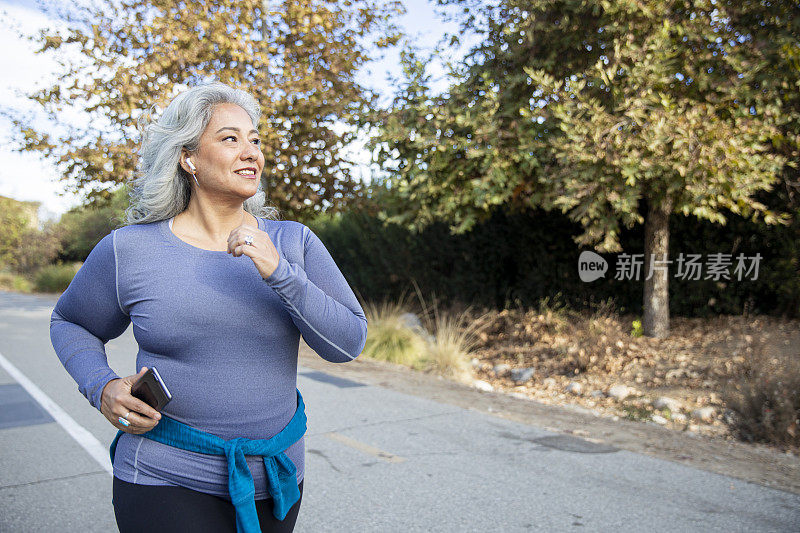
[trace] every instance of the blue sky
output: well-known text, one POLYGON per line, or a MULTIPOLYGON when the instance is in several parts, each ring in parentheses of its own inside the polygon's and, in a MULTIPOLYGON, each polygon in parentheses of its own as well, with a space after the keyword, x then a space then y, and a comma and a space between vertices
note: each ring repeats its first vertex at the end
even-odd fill
MULTIPOLYGON (((9 123, 0 117, 0 194, 20 200, 41 201, 40 218, 54 218, 79 203, 81 199, 71 194, 60 195, 64 190, 64 184, 58 180, 54 166, 38 154, 20 154, 10 149, 8 142, 9 123)), ((0 32, 0 47, 4 52, 0 58, 0 97, 5 107, 23 110, 36 110, 34 106, 19 94, 52 83, 57 66, 52 58, 34 54, 31 43, 19 40, 13 31, 0 32)), ((407 13, 397 21, 409 36, 409 41, 424 49, 432 49, 443 34, 457 32, 456 24, 444 22, 438 15, 435 2, 424 0, 403 0, 407 13)), ((0 8, 4 20, 10 20, 29 34, 53 24, 39 9, 34 0, 0 0, 0 8)), ((366 67, 361 82, 379 91, 383 96, 383 102, 388 101, 394 90, 387 80, 388 74, 400 78, 399 55, 397 50, 387 53, 383 59, 366 67)), ((359 145, 353 145, 350 151, 354 159, 365 162, 369 160, 369 154, 363 151, 359 145)), ((434 88, 443 89, 446 82, 442 79, 434 88)), ((364 164, 362 176, 368 177, 369 171, 364 164)), ((462 53, 467 47, 463 47, 454 54, 462 53)))

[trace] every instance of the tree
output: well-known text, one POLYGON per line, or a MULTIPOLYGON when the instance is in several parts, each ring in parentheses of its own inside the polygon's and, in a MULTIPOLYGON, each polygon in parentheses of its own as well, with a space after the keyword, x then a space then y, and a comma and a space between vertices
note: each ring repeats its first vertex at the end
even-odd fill
POLYGON ((52 261, 59 251, 59 243, 55 226, 51 221, 40 224, 41 229, 32 223, 31 203, 35 207, 40 202, 22 202, 6 197, 0 196, 0 250, 0 269, 7 269, 22 274, 29 274, 52 261))
POLYGON ((111 192, 111 196, 106 200, 99 200, 89 205, 76 206, 62 215, 57 223, 56 228, 60 244, 59 260, 66 262, 84 261, 91 251, 101 239, 115 229, 125 225, 125 211, 129 204, 129 192, 125 185, 111 192))
MULTIPOLYGON (((409 133, 421 149, 403 165, 408 169, 414 161, 416 180, 399 173, 391 185, 396 193, 420 208, 398 218, 420 220, 433 215, 456 222, 454 231, 466 231, 496 203, 560 210, 585 228, 575 241, 605 253, 619 251, 620 228, 645 224, 645 276, 650 275, 651 259, 667 260, 669 248, 669 216, 678 212, 724 224, 731 213, 773 224, 790 222, 788 215, 769 208, 754 198, 757 192, 771 190, 787 167, 795 169, 798 143, 798 114, 787 113, 788 92, 800 79, 787 68, 796 58, 798 8, 793 4, 776 2, 766 8, 752 2, 629 0, 528 1, 504 0, 497 6, 478 6, 468 0, 439 0, 443 4, 471 5, 463 27, 484 33, 486 38, 452 74, 459 80, 445 95, 434 98, 426 113, 440 123, 419 129, 407 119, 407 99, 401 94, 383 118, 381 134, 375 137, 385 159, 409 133)), ((653 262, 654 272, 645 280, 643 325, 647 336, 666 337, 669 327, 667 270, 653 262)))
POLYGON ((18 268, 15 252, 20 249, 23 244, 24 237, 29 228, 29 216, 21 202, 5 197, 0 196, 0 228, 3 228, 0 232, 0 267, 18 268))
POLYGON ((29 95, 64 132, 52 133, 37 129, 29 118, 15 117, 21 149, 45 154, 59 163, 65 182, 76 192, 86 191, 89 201, 108 197, 116 186, 131 179, 135 166, 134 154, 139 137, 137 122, 152 105, 162 106, 185 86, 214 79, 248 90, 260 101, 263 112, 260 128, 266 159, 262 180, 273 204, 301 219, 306 211, 317 211, 327 202, 334 210, 363 193, 361 184, 353 180, 343 148, 355 138, 354 126, 362 113, 374 106, 378 96, 358 83, 357 72, 371 57, 363 42, 369 37, 378 50, 394 45, 401 36, 391 18, 405 11, 397 0, 301 0, 270 3, 259 0, 226 1, 105 0, 96 7, 73 7, 52 12, 70 27, 67 32, 47 31, 32 39, 39 44, 38 53, 63 52, 64 71, 56 84, 29 95), (83 117, 79 126, 68 127, 60 120, 66 110, 78 111, 83 117))

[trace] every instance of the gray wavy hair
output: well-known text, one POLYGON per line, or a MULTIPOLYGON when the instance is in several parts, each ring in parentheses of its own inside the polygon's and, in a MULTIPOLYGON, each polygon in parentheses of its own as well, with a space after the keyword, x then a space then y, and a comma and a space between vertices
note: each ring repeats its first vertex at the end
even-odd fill
MULTIPOLYGON (((214 106, 224 103, 236 104, 246 111, 257 129, 261 113, 259 104, 251 94, 218 82, 196 86, 181 93, 172 100, 157 120, 150 120, 143 129, 139 161, 129 193, 130 204, 124 215, 128 224, 143 224, 167 219, 185 210, 191 197, 191 175, 181 168, 179 163, 182 147, 192 152, 198 149, 200 137, 210 121, 214 106)), ((254 215, 275 220, 279 215, 278 209, 268 204, 260 181, 257 193, 243 202, 244 210, 254 215)))

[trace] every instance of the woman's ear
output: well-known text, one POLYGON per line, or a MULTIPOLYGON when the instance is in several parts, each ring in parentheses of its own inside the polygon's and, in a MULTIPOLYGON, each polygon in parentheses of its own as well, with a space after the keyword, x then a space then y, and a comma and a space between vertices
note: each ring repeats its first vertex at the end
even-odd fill
POLYGON ((180 160, 180 165, 183 170, 189 174, 195 174, 196 170, 195 166, 191 160, 190 156, 187 150, 183 149, 181 153, 180 160))

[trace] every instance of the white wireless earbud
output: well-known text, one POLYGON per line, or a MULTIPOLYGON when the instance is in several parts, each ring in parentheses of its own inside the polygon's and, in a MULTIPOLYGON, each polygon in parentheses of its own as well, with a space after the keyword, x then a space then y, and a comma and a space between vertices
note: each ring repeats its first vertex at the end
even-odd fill
POLYGON ((191 162, 190 158, 187 158, 186 161, 187 165, 190 167, 193 172, 197 170, 196 169, 195 165, 191 162))

